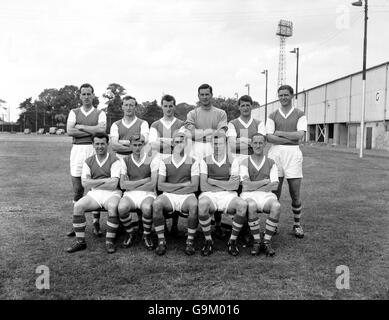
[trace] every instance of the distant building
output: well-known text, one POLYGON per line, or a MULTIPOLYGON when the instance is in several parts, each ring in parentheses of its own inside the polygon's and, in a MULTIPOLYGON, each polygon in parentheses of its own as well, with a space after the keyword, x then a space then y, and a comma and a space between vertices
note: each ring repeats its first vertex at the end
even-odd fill
MULTIPOLYGON (((360 129, 362 94, 362 71, 348 75, 306 90, 299 93, 295 106, 305 112, 308 122, 308 130, 306 136, 306 141, 313 142, 321 142, 345 146, 352 148, 360 148, 360 129)), ((369 68, 366 73, 366 95, 364 140, 366 149, 382 149, 389 150, 389 116, 388 75, 389 61, 382 64, 369 68)), ((253 116, 263 121, 265 110, 264 105, 253 111, 253 116)), ((268 103, 268 115, 275 110, 280 107, 279 100, 268 103)))

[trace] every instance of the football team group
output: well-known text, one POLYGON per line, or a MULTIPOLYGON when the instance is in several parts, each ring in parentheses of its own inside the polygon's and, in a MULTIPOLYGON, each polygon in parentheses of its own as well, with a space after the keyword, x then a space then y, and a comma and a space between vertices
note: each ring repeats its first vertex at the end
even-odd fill
POLYGON ((165 235, 166 219, 172 218, 171 234, 177 233, 178 217, 185 217, 187 222, 185 254, 192 255, 196 252, 194 241, 199 223, 205 238, 200 254, 207 256, 213 254, 213 237, 223 238, 224 234, 221 224, 221 215, 226 215, 232 219, 232 230, 227 245, 227 252, 234 256, 239 254, 237 239, 242 229, 251 234, 251 255, 257 255, 262 252, 271 257, 276 253, 271 245, 272 236, 276 233, 281 211, 279 200, 284 177, 288 183, 293 215, 293 233, 298 239, 305 236, 300 223, 301 209, 300 189, 302 177, 302 154, 299 145, 307 129, 307 121, 303 112, 293 106, 294 89, 286 84, 278 88, 280 108, 269 115, 265 124, 252 117, 253 100, 246 94, 238 99, 239 117, 228 122, 226 112, 212 105, 213 90, 209 84, 203 84, 198 89, 199 106, 189 112, 186 120, 182 121, 174 116, 176 101, 172 95, 163 95, 161 102, 163 117, 151 125, 136 116, 135 111, 137 104, 135 97, 125 96, 122 100, 123 118, 111 124, 110 135, 106 135, 106 113, 93 107, 94 89, 89 83, 80 86, 81 107, 70 110, 67 122, 67 133, 74 138, 70 156, 70 169, 74 193, 73 229, 66 235, 77 239, 66 251, 70 253, 86 249, 85 233, 86 225, 85 212, 93 212, 93 234, 101 237, 100 222, 100 210, 108 211, 106 230, 106 249, 109 254, 116 251, 115 240, 120 223, 127 233, 121 247, 127 248, 133 245, 140 226, 143 231, 142 240, 147 250, 155 250, 157 255, 164 255, 167 250, 165 235), (260 220, 262 212, 266 214, 265 225, 261 233, 260 220), (270 150, 265 154, 266 143, 271 143, 270 150), (152 232, 156 233, 158 240, 155 244, 152 232), (215 225, 211 224, 213 218, 215 225))

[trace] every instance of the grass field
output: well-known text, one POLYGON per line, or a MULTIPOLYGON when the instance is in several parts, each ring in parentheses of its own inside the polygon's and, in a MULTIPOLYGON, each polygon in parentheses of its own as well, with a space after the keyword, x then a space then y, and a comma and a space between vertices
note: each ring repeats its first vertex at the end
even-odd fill
MULTIPOLYGON (((69 137, 48 136, 0 135, 0 232, 1 236, 0 253, 0 299, 389 299, 389 220, 388 216, 389 194, 389 159, 369 157, 360 159, 355 155, 303 147, 305 176, 302 184, 303 215, 302 222, 307 235, 303 240, 295 239, 291 233, 292 217, 287 187, 283 189, 280 233, 274 238, 275 258, 251 257, 248 248, 241 248, 241 254, 237 257, 228 256, 223 241, 216 240, 216 252, 210 257, 202 257, 199 253, 188 258, 183 252, 185 242, 183 224, 180 220, 181 237, 175 242, 168 238, 168 253, 162 257, 157 257, 154 252, 147 252, 139 241, 132 249, 118 249, 117 254, 109 255, 105 252, 104 239, 94 239, 91 233, 91 215, 87 216, 87 250, 73 254, 67 254, 64 250, 73 240, 67 239, 65 235, 71 225, 72 203, 72 191, 68 165, 71 142, 69 137), (34 272, 39 265, 47 265, 50 270, 50 290, 38 290, 34 284, 38 275, 34 272), (335 285, 338 275, 335 271, 338 265, 347 265, 350 271, 350 290, 338 290, 335 285)), ((203 237, 199 231, 195 244, 199 250, 203 237)))

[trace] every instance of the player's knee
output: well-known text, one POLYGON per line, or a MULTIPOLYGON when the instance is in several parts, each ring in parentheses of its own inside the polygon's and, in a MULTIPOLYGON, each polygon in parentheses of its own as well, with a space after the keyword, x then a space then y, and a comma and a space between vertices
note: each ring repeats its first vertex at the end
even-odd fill
POLYGON ((247 202, 240 198, 238 198, 238 200, 237 205, 238 209, 242 215, 245 215, 247 210, 247 202))
POLYGON ((127 213, 128 212, 128 208, 127 205, 126 205, 122 202, 120 202, 118 206, 118 213, 120 217, 121 217, 127 213))
POLYGON ((247 205, 249 216, 250 217, 252 216, 250 215, 256 214, 257 210, 257 205, 253 200, 249 200, 247 201, 247 205))
POLYGON ((77 201, 74 205, 74 215, 80 215, 84 214, 84 213, 86 209, 83 204, 79 201, 77 201))
POLYGON ((160 199, 156 199, 153 204, 153 206, 154 216, 158 215, 162 215, 163 213, 163 201, 160 199))
POLYGON ((198 202, 198 212, 199 216, 205 215, 208 214, 209 209, 210 205, 208 200, 204 198, 200 198, 198 202))
POLYGON ((117 216, 118 212, 118 205, 115 203, 110 203, 107 205, 107 209, 109 216, 117 216))
POLYGON ((271 206, 271 210, 276 212, 280 212, 281 209, 281 205, 279 201, 274 201, 271 206))
POLYGON ((142 204, 141 209, 143 215, 146 216, 151 216, 152 210, 153 208, 152 203, 144 203, 146 204, 142 204))

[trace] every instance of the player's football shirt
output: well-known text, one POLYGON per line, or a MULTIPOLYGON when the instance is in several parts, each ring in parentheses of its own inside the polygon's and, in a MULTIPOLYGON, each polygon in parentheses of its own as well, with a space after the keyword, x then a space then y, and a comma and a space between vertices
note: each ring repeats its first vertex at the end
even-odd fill
MULTIPOLYGON (((238 138, 245 137, 251 139, 254 134, 259 133, 266 136, 266 129, 264 123, 253 118, 251 118, 246 124, 240 117, 230 121, 228 125, 227 137, 234 137, 238 138)), ((233 153, 240 154, 240 145, 236 145, 236 150, 232 150, 233 153)))
POLYGON ((278 182, 278 172, 277 167, 274 161, 264 156, 260 164, 258 165, 255 163, 251 156, 244 161, 240 162, 240 175, 241 181, 245 180, 248 177, 250 181, 260 181, 266 179, 270 179, 271 182, 278 182))
POLYGON ((133 153, 129 156, 125 157, 121 160, 121 175, 128 175, 130 181, 135 181, 150 177, 152 172, 157 171, 159 164, 158 159, 155 158, 153 159, 146 154, 137 162, 135 159, 133 153))
MULTIPOLYGON (((307 120, 304 112, 296 108, 292 107, 288 114, 284 114, 281 109, 279 109, 270 114, 267 120, 266 125, 266 130, 267 134, 272 134, 276 131, 296 132, 297 131, 307 131, 307 120)), ((280 143, 283 145, 298 145, 300 141, 294 141, 296 142, 290 141, 292 142, 280 143)))
MULTIPOLYGON (((86 113, 83 107, 78 108, 73 109, 69 112, 68 121, 67 119, 68 124, 73 123, 74 125, 81 124, 79 125, 95 126, 101 123, 106 123, 106 115, 104 111, 98 109, 93 107, 86 113)), ((84 137, 73 137, 73 144, 82 145, 88 144, 92 144, 92 134, 84 137)))
POLYGON ((220 162, 217 162, 214 157, 214 154, 204 158, 200 163, 200 173, 205 174, 210 178, 217 180, 228 181, 230 178, 230 176, 239 176, 239 161, 235 160, 231 163, 226 155, 220 162))
POLYGON ((116 178, 120 178, 121 165, 119 159, 115 155, 111 153, 107 153, 106 158, 100 162, 97 155, 93 155, 85 160, 82 171, 82 175, 81 177, 85 179, 88 175, 92 179, 116 178))
POLYGON ((169 157, 160 161, 159 170, 159 175, 166 176, 166 183, 182 183, 190 181, 192 176, 199 176, 199 165, 197 161, 193 158, 187 155, 185 155, 179 163, 175 162, 172 156, 169 157))
MULTIPOLYGON (((131 123, 127 124, 121 119, 113 123, 110 130, 110 137, 116 137, 120 140, 129 140, 132 135, 136 135, 141 134, 145 137, 145 142, 148 142, 149 130, 148 123, 145 121, 136 117, 131 123)), ((123 155, 128 155, 132 152, 128 151, 129 152, 117 152, 118 154, 123 155)))
MULTIPOLYGON (((210 109, 205 109, 202 107, 198 107, 190 111, 187 115, 187 119, 185 122, 185 126, 188 130, 192 124, 196 129, 204 129, 202 130, 209 129, 218 130, 223 129, 227 130, 227 115, 225 111, 212 106, 210 109)), ((206 138, 200 141, 202 142, 206 142, 206 138)), ((193 135, 192 140, 195 140, 195 137, 193 135)))
MULTIPOLYGON (((169 123, 162 118, 152 123, 150 130, 149 141, 151 142, 155 142, 159 138, 172 138, 174 132, 181 129, 185 122, 179 119, 175 118, 169 123)), ((161 142, 159 152, 165 154, 171 154, 172 152, 172 148, 173 147, 164 145, 161 142)))

